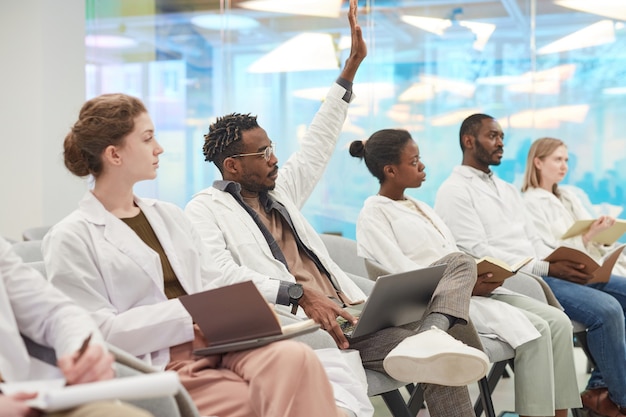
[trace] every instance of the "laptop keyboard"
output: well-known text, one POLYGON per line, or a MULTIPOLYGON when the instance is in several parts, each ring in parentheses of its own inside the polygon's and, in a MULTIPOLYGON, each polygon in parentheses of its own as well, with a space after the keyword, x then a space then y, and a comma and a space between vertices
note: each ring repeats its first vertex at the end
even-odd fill
POLYGON ((344 318, 342 317, 338 317, 337 320, 339 324, 342 331, 346 337, 351 337, 353 331, 355 326, 355 324, 353 324, 344 318))

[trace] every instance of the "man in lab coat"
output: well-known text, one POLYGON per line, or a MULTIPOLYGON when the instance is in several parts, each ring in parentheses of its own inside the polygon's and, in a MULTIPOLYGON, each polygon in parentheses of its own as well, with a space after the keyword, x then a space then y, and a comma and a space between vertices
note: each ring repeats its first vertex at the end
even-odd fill
POLYGON ((592 275, 584 271, 584 266, 568 260, 549 262, 543 260, 551 251, 540 238, 527 212, 521 194, 513 185, 498 178, 489 167, 499 165, 503 156, 504 134, 500 124, 491 116, 484 114, 474 114, 465 119, 461 126, 459 136, 463 156, 462 165, 455 167, 449 178, 439 188, 435 203, 435 210, 452 232, 460 249, 477 258, 488 256, 498 258, 511 265, 523 258, 531 256, 535 259, 521 270, 543 277, 570 318, 587 326, 587 342, 596 365, 582 397, 583 405, 602 415, 626 416, 626 343, 624 317, 626 306, 623 294, 611 293, 608 288, 595 284, 585 285, 592 275))
MULTIPOLYGON (((6 240, 0 237, 0 341, 0 379, 7 383, 60 377, 59 370, 69 384, 80 384, 114 378, 112 355, 107 352, 101 335, 96 325, 87 314, 59 291, 50 285, 37 271, 23 263, 6 240), (40 344, 54 348, 58 359, 58 369, 30 357, 20 333, 40 344), (78 350, 89 335, 93 335, 83 354, 78 357, 78 350)), ((84 405, 61 415, 70 417, 121 416, 146 417, 148 413, 123 404, 110 402, 101 402, 84 405)), ((0 394, 0 416, 34 416, 38 413, 24 402, 34 395, 25 393, 13 396, 0 394)))
MULTIPOLYGON (((352 280, 334 263, 319 236, 299 211, 321 177, 338 140, 352 95, 352 81, 367 52, 355 14, 351 17, 352 45, 351 51, 340 76, 332 86, 302 141, 301 149, 291 156, 278 175, 278 162, 268 135, 256 122, 256 117, 236 113, 219 118, 208 130, 203 149, 207 161, 214 162, 222 174, 223 180, 200 192, 188 203, 185 211, 198 230, 212 259, 222 271, 222 275, 215 283, 220 286, 251 279, 269 302, 285 306, 292 305, 292 313, 312 318, 335 339, 336 345, 343 349, 350 347, 359 350, 365 367, 386 372, 397 379, 408 382, 426 382, 425 395, 431 416, 472 416, 473 412, 465 385, 482 377, 488 367, 488 359, 482 351, 468 346, 450 336, 446 331, 456 323, 466 323, 470 297, 476 278, 475 263, 460 258, 448 259, 458 271, 454 284, 431 305, 432 313, 422 322, 420 330, 394 327, 348 342, 337 322, 338 315, 349 321, 355 320, 342 306, 365 300, 366 296, 352 280), (459 363, 454 372, 447 372, 430 358, 457 358, 459 363)), ((353 0, 351 4, 351 15, 357 3, 353 0)), ((478 341, 474 331, 472 342, 478 341)))

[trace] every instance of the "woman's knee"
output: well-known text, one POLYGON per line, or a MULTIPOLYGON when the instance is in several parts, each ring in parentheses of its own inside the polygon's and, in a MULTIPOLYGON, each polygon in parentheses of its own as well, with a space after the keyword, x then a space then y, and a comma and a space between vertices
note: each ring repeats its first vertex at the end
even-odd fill
POLYGON ((620 304, 615 298, 609 296, 601 303, 594 304, 591 312, 603 326, 609 327, 616 330, 621 329, 623 332, 625 324, 623 310, 620 304))
POLYGON ((276 357, 280 357, 281 366, 288 364, 292 364, 295 366, 300 366, 304 363, 312 360, 317 361, 317 356, 311 348, 305 344, 294 340, 286 340, 278 343, 274 343, 268 346, 271 348, 272 356, 276 357))

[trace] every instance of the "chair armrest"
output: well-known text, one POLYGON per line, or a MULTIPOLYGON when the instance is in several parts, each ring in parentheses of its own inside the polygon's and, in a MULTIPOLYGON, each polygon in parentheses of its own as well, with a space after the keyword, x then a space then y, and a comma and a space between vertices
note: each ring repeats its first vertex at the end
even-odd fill
POLYGON ((367 295, 369 295, 370 294, 372 290, 375 282, 366 278, 349 273, 346 273, 349 278, 367 295))
MULTIPOLYGON (((127 352, 117 347, 107 343, 107 348, 115 356, 116 363, 141 373, 145 373, 160 372, 158 370, 127 352)), ((178 411, 181 417, 201 417, 189 393, 181 386, 181 389, 174 396, 178 409, 178 411)))
POLYGON ((32 340, 26 336, 22 335, 22 338, 27 349, 29 355, 51 365, 56 366, 57 360, 55 351, 50 347, 44 346, 32 340))
POLYGON ((158 370, 145 362, 141 360, 129 353, 111 344, 107 343, 107 348, 111 354, 112 353, 114 357, 116 362, 138 371, 142 373, 149 373, 158 372, 158 370))

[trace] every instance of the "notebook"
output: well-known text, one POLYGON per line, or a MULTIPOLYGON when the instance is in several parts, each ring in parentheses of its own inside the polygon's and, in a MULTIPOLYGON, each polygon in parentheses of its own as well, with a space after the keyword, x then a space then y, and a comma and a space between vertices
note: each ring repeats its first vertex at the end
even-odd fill
POLYGON ((194 350, 194 354, 203 356, 250 349, 317 330, 319 326, 312 320, 305 320, 290 325, 282 326, 272 308, 265 300, 252 281, 246 281, 228 286, 179 297, 181 302, 205 336, 208 346, 204 348, 194 350))
POLYGON ((400 326, 420 320, 426 311, 434 292, 442 277, 447 265, 443 264, 415 270, 391 274, 379 277, 362 309, 357 323, 353 326, 344 320, 340 320, 340 324, 347 338, 354 338, 373 333, 384 328, 400 326))

